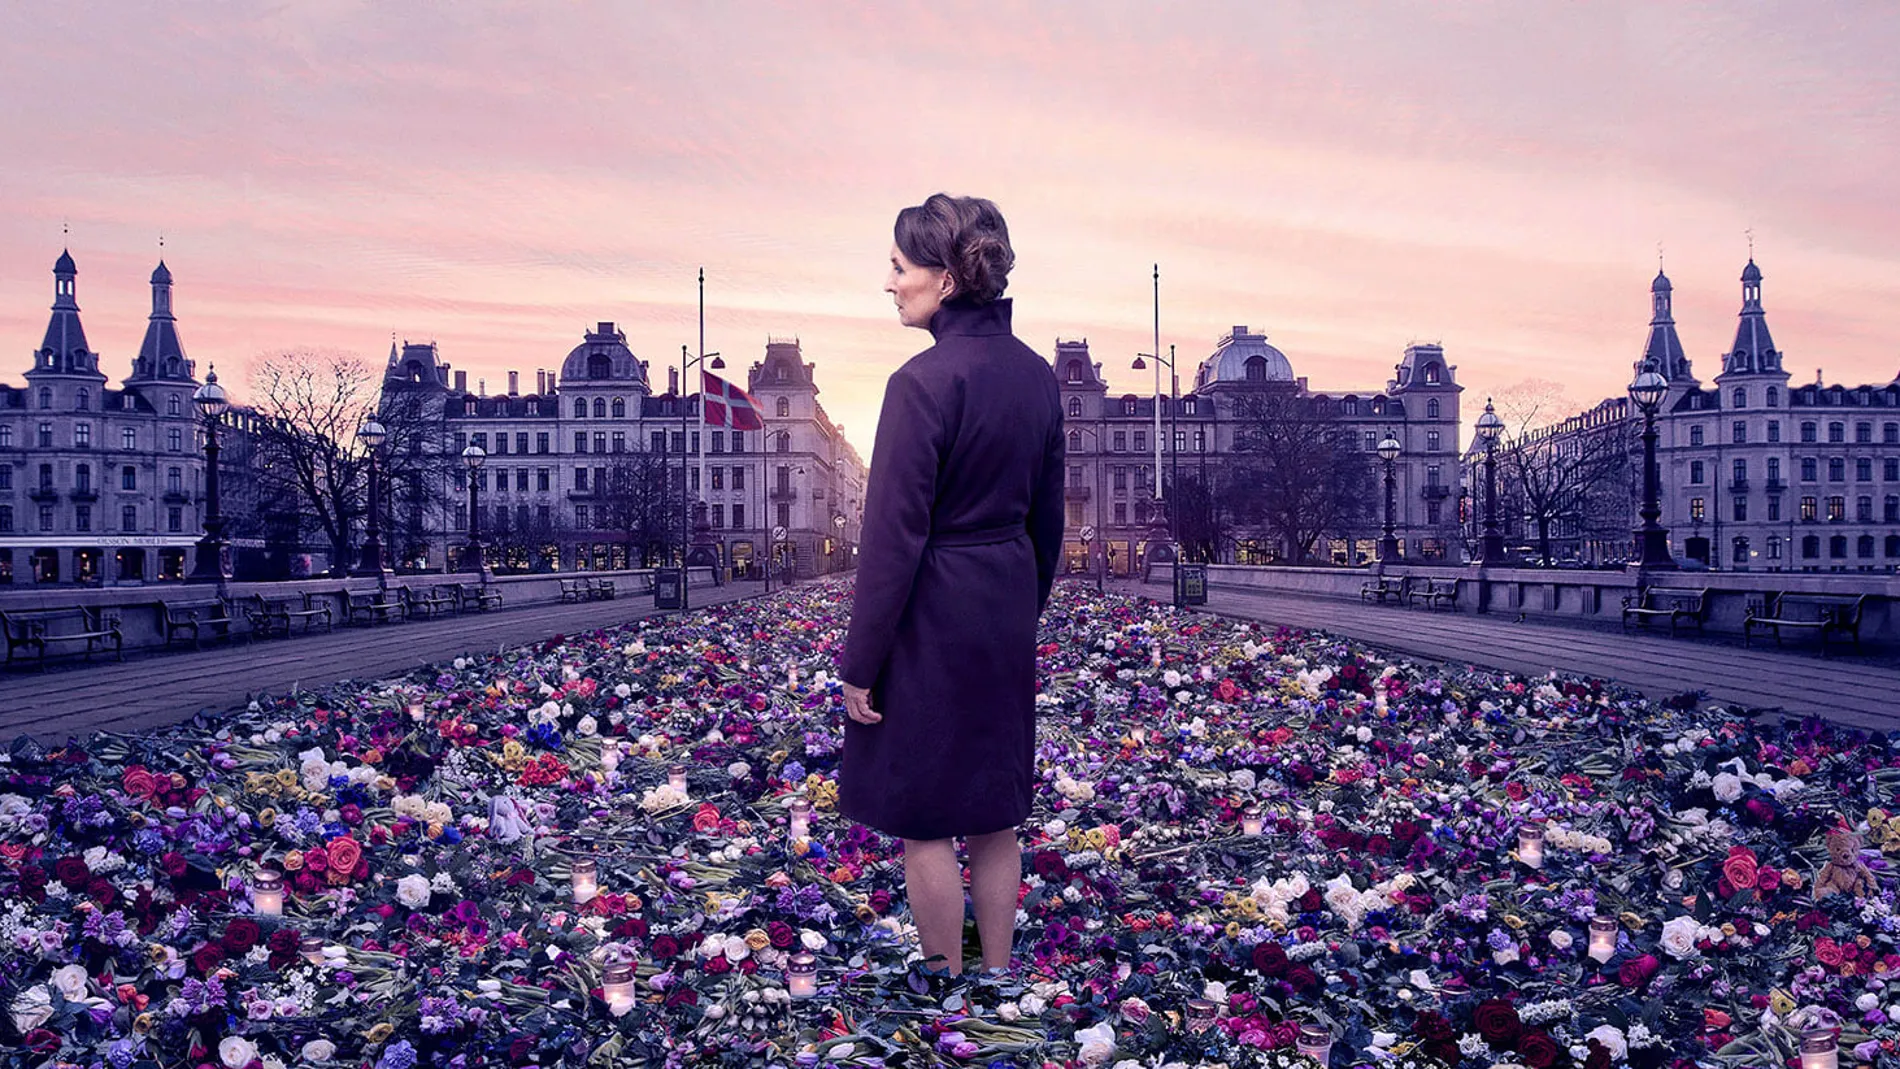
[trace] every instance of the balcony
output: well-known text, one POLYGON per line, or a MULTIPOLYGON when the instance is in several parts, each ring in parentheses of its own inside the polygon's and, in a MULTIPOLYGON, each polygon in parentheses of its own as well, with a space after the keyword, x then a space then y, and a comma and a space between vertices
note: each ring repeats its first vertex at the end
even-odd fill
POLYGON ((187 492, 180 490, 168 490, 162 496, 163 502, 167 504, 187 504, 191 503, 191 497, 187 492))
POLYGON ((27 492, 27 496, 33 500, 44 503, 56 502, 60 498, 57 490, 50 486, 40 486, 27 492))
POLYGON ((773 501, 795 501, 798 495, 795 487, 788 485, 780 485, 772 488, 767 496, 773 501))
POLYGON ((96 502, 98 499, 98 494, 96 490, 89 487, 75 489, 71 494, 71 499, 76 502, 96 502))
POLYGON ((1451 487, 1447 484, 1427 484, 1421 490, 1422 496, 1429 501, 1443 500, 1449 496, 1451 487))
POLYGON ((1749 488, 1749 481, 1745 478, 1731 479, 1728 489, 1732 492, 1746 492, 1749 488))
POLYGON ((1786 490, 1787 484, 1782 480, 1778 478, 1769 478, 1765 484, 1765 490, 1770 493, 1778 493, 1786 490))
POLYGON ((1067 486, 1064 491, 1064 496, 1066 501, 1087 502, 1090 498, 1090 488, 1086 486, 1067 486))

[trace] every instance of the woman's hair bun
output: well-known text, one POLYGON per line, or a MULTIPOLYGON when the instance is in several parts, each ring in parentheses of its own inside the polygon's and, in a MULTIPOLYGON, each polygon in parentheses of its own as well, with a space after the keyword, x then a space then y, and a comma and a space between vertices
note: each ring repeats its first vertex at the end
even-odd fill
POLYGON ((895 242, 908 260, 921 266, 947 269, 953 280, 952 303, 986 304, 999 298, 1006 288, 1008 275, 1015 262, 1005 221, 993 202, 983 198, 954 197, 938 192, 920 205, 906 208, 899 212, 894 229, 895 242))

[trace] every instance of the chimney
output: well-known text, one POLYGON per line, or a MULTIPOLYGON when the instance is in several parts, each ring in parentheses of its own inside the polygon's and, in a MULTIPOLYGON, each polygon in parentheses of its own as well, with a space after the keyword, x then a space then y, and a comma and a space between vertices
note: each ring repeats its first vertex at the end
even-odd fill
POLYGON ((541 369, 536 369, 536 388, 535 392, 537 396, 541 395, 545 393, 545 371, 541 369))
POLYGON ((512 397, 518 395, 519 372, 511 369, 508 373, 508 395, 512 397))
POLYGON ((485 389, 485 379, 478 379, 478 392, 479 396, 484 397, 486 396, 485 389))
POLYGON ((465 370, 458 370, 454 372, 454 388, 457 393, 467 393, 467 374, 465 370))
POLYGON ((669 379, 669 393, 674 394, 678 394, 680 387, 679 376, 679 372, 677 368, 669 367, 668 371, 669 379))

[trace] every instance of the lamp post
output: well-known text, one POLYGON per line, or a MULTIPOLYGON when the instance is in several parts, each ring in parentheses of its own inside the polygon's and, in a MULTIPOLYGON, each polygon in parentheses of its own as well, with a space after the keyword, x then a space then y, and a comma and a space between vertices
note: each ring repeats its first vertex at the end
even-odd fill
POLYGON ((467 472, 469 492, 469 515, 468 538, 463 557, 463 570, 484 573, 485 569, 479 535, 480 519, 479 493, 480 489, 480 474, 486 458, 486 451, 479 446, 469 445, 461 454, 467 472))
POLYGON ((356 575, 384 577, 387 570, 384 563, 381 543, 380 504, 380 488, 378 458, 380 447, 387 435, 383 425, 372 417, 358 430, 358 438, 366 448, 369 463, 368 480, 368 511, 365 541, 361 549, 356 575))
POLYGON ((205 477, 206 505, 203 536, 197 544, 194 566, 188 582, 223 582, 229 578, 223 564, 224 522, 220 514, 219 483, 219 447, 217 434, 220 419, 229 407, 226 392, 218 383, 215 369, 210 369, 204 384, 193 394, 193 404, 204 419, 206 438, 205 451, 207 468, 205 477))
POLYGON ((1637 533, 1639 542, 1639 570, 1674 570, 1677 566, 1670 552, 1668 530, 1660 526, 1659 477, 1656 453, 1658 437, 1654 418, 1668 389, 1667 380, 1657 372, 1652 362, 1645 362, 1628 389, 1628 395, 1642 413, 1644 421, 1642 436, 1644 454, 1642 524, 1637 533))
MULTIPOLYGON (((688 549, 691 539, 691 519, 693 508, 688 502, 687 449, 691 448, 692 442, 688 432, 688 416, 691 410, 686 400, 686 391, 690 369, 710 362, 710 367, 721 371, 725 366, 718 352, 709 353, 703 352, 704 334, 704 268, 699 271, 700 303, 700 354, 692 357, 687 346, 682 345, 680 388, 681 421, 683 437, 681 454, 682 460, 682 540, 680 566, 681 612, 689 608, 687 560, 688 549)), ((704 416, 703 391, 699 391, 700 422, 703 430, 704 416)), ((699 452, 699 462, 702 474, 702 493, 704 484, 704 457, 702 448, 699 452)))
MULTIPOLYGON (((1162 366, 1167 366, 1170 376, 1170 402, 1169 434, 1173 435, 1176 425, 1178 382, 1174 359, 1174 349, 1171 345, 1169 357, 1161 357, 1157 354, 1138 354, 1130 366, 1135 370, 1146 369, 1145 359, 1152 356, 1155 361, 1156 440, 1155 445, 1155 507, 1165 509, 1165 514, 1158 514, 1151 525, 1156 531, 1165 531, 1167 542, 1163 555, 1174 567, 1174 604, 1180 608, 1183 603, 1179 574, 1178 537, 1175 502, 1168 500, 1162 489, 1162 441, 1159 409, 1161 404, 1160 375, 1162 366)), ((1178 495, 1178 450, 1172 450, 1173 458, 1170 474, 1173 487, 1169 494, 1178 495)), ((1151 547, 1148 560, 1157 559, 1151 547)))
POLYGON ((836 570, 843 571, 843 536, 847 518, 840 512, 833 515, 833 523, 836 531, 834 551, 836 570))
POLYGON ((1382 564, 1396 561, 1399 555, 1399 548, 1395 533, 1395 462, 1403 448, 1389 428, 1385 438, 1378 443, 1377 452, 1384 465, 1385 510, 1383 536, 1380 544, 1379 555, 1382 564))
POLYGON ((1103 589, 1103 562, 1096 559, 1096 555, 1088 546, 1091 530, 1097 536, 1105 551, 1109 549, 1108 518, 1102 514, 1107 505, 1103 493, 1102 433, 1101 428, 1077 425, 1070 425, 1069 430, 1089 436, 1094 450, 1093 464, 1096 474, 1094 491, 1094 514, 1097 521, 1092 525, 1085 524, 1082 528, 1082 540, 1085 544, 1085 553, 1090 559, 1090 570, 1096 573, 1098 594, 1103 589))
POLYGON ((1503 421, 1497 416, 1492 402, 1488 398, 1485 410, 1476 423, 1476 431, 1485 448, 1485 465, 1486 493, 1484 527, 1480 564, 1486 566, 1501 566, 1504 562, 1503 537, 1499 526, 1495 458, 1495 447, 1503 429, 1503 421))

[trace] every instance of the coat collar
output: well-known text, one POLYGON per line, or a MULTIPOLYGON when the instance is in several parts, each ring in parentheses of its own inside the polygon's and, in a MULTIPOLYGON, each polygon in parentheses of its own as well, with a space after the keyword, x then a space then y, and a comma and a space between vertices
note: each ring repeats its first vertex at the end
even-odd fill
POLYGON ((941 305, 933 315, 929 325, 933 338, 939 340, 947 335, 1006 335, 1011 333, 1012 298, 1001 298, 982 305, 954 303, 941 305))

